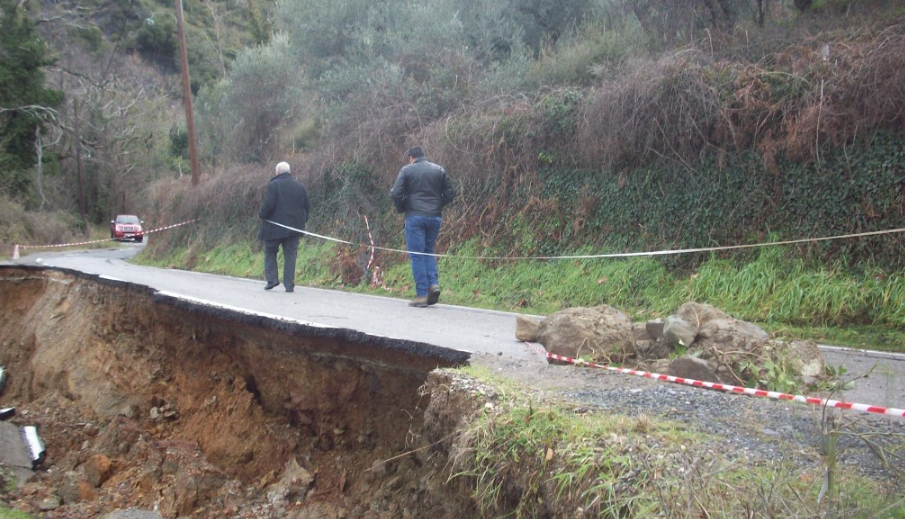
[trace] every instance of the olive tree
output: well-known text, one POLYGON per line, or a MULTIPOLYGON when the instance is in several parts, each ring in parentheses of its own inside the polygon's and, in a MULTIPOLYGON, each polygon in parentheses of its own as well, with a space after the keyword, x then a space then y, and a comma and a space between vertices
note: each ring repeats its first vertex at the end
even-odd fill
POLYGON ((206 87, 200 92, 197 107, 199 122, 205 154, 212 158, 223 156, 224 160, 236 160, 244 162, 267 161, 280 149, 282 133, 290 131, 309 102, 301 67, 291 52, 288 38, 277 34, 269 44, 247 49, 236 57, 228 78, 215 85, 206 87))

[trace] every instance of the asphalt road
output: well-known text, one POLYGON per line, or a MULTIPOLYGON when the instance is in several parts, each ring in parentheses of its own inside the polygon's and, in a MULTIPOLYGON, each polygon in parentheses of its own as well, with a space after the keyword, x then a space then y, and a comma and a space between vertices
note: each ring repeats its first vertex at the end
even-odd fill
POLYGON ((294 293, 286 293, 282 285, 265 292, 263 280, 252 280, 188 271, 140 266, 127 262, 145 246, 128 243, 115 248, 59 252, 37 253, 4 263, 32 264, 58 267, 145 285, 167 294, 199 301, 203 303, 281 317, 311 324, 351 329, 371 335, 415 341, 466 352, 502 355, 518 359, 535 359, 542 361, 543 357, 514 338, 516 314, 440 304, 426 308, 408 308, 408 300, 296 286, 294 293))
MULTIPOLYGON (((281 285, 270 291, 263 290, 264 280, 252 280, 187 271, 139 266, 127 262, 143 248, 142 243, 103 249, 37 253, 0 264, 36 264, 70 269, 149 286, 161 292, 211 305, 276 316, 310 324, 350 329, 363 333, 384 337, 409 340, 471 353, 492 355, 511 360, 545 362, 545 357, 514 337, 516 314, 441 304, 426 308, 409 308, 406 300, 297 286, 294 293, 286 293, 281 285)), ((845 369, 845 379, 855 379, 854 388, 831 398, 850 402, 905 409, 905 355, 820 346, 827 364, 845 369)))

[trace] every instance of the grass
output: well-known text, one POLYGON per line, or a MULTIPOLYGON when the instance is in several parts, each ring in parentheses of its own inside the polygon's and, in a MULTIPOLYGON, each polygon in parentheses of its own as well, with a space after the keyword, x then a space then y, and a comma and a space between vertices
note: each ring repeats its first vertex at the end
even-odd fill
POLYGON ((252 278, 263 271, 263 254, 253 254, 250 246, 246 243, 222 245, 201 255, 194 269, 207 272, 245 278, 252 278))
POLYGON ((8 507, 6 505, 0 504, 0 519, 34 519, 34 516, 21 511, 15 510, 8 507))
POLYGON ((725 438, 704 433, 692 427, 657 418, 590 412, 575 413, 569 404, 550 401, 534 393, 501 388, 500 381, 474 370, 471 374, 493 388, 484 392, 494 396, 492 406, 483 406, 465 427, 459 442, 451 448, 452 477, 464 479, 483 517, 598 517, 607 518, 664 517, 686 518, 697 517, 901 517, 905 512, 905 504, 895 489, 859 476, 850 467, 832 466, 835 487, 823 491, 824 466, 805 467, 793 465, 794 454, 777 454, 775 463, 753 462, 714 447, 725 444, 725 438))
MULTIPOLYGON (((725 445, 724 439, 656 417, 571 412, 571 406, 542 400, 523 388, 510 387, 486 372, 470 368, 463 371, 496 387, 494 405, 483 407, 463 431, 450 457, 452 476, 466 482, 483 517, 595 516, 610 517, 905 517, 905 503, 882 485, 857 475, 844 464, 832 465, 832 486, 823 497, 824 467, 803 468, 786 461, 753 464, 713 446, 725 445)), ((609 304, 630 313, 635 319, 667 315, 688 299, 706 302, 782 335, 799 335, 829 342, 905 352, 905 330, 892 325, 902 314, 901 276, 856 275, 839 268, 809 268, 801 262, 785 258, 779 249, 766 250, 754 261, 744 264, 712 258, 690 275, 674 275, 654 260, 536 261, 511 262, 473 259, 482 252, 475 243, 464 243, 440 265, 445 303, 546 314, 567 306, 609 304), (845 324, 863 319, 869 307, 874 323, 845 324)), ((407 298, 412 290, 409 266, 403 255, 378 254, 386 288, 344 281, 342 271, 351 264, 365 266, 368 253, 307 239, 298 253, 298 284, 407 298)), ((243 277, 261 278, 263 254, 256 243, 224 244, 205 252, 181 250, 156 263, 190 265, 199 270, 243 277)), ((826 449, 827 466, 839 453, 826 449)), ((794 455, 777 455, 777 460, 794 459, 794 455)), ((831 441, 842 428, 824 436, 831 441)), ((138 262, 153 264, 146 256, 138 262)))
MULTIPOLYGON (((687 276, 671 273, 657 260, 648 258, 573 260, 480 260, 483 252, 475 241, 460 244, 451 256, 439 259, 444 303, 541 315, 546 315, 567 307, 608 304, 629 314, 635 321, 671 315, 683 302, 693 301, 710 304, 742 320, 757 323, 765 329, 778 334, 817 341, 826 344, 905 353, 905 273, 889 273, 868 269, 858 274, 840 266, 812 266, 799 259, 786 258, 781 247, 764 248, 755 260, 744 264, 712 257, 687 276)), ((297 263, 297 284, 406 298, 413 294, 410 266, 402 253, 378 252, 382 285, 373 288, 367 279, 350 283, 344 272, 364 269, 369 252, 310 238, 302 242, 297 263)), ((183 249, 161 259, 140 258, 136 261, 150 265, 175 265, 208 272, 241 277, 261 278, 263 255, 256 243, 221 244, 211 251, 193 252, 183 249)))

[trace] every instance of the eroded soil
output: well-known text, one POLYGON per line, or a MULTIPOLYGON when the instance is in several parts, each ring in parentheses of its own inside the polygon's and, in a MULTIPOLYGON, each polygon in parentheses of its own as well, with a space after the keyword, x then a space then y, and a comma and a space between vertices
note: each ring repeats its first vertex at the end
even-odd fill
MULTIPOLYGON (((740 464, 790 462, 806 474, 821 474, 820 434, 810 430, 821 423, 819 409, 680 386, 668 387, 650 379, 488 355, 466 358, 459 352, 332 328, 322 328, 178 300, 143 287, 64 270, 22 266, 0 268, 0 364, 8 373, 0 395, 0 408, 16 407, 16 414, 5 423, 37 426, 46 447, 46 458, 18 489, 10 472, 0 472, 0 501, 41 518, 104 518, 114 510, 155 510, 163 518, 385 519, 402 518, 461 519, 481 516, 472 497, 474 479, 453 476, 471 447, 464 422, 496 401, 495 389, 457 371, 434 369, 468 362, 512 382, 506 391, 530 392, 533 403, 568 395, 568 412, 626 412, 634 416, 663 416, 711 438, 687 447, 698 457, 713 452, 740 464)), ((840 441, 839 462, 896 489, 901 473, 889 460, 901 460, 902 421, 841 415, 857 423, 844 429, 873 442, 840 441), (877 445, 887 456, 876 456, 877 445)), ((538 507, 540 516, 573 517, 577 509, 551 492, 538 507)), ((531 474, 514 471, 506 493, 516 497, 531 474)), ((872 386, 864 401, 876 400, 879 386, 872 386)))
POLYGON ((9 506, 46 518, 93 518, 124 509, 157 510, 162 517, 280 517, 297 518, 470 517, 468 500, 446 481, 445 460, 431 454, 427 439, 442 437, 454 421, 431 419, 433 430, 425 430, 425 416, 460 416, 456 409, 426 412, 431 403, 431 390, 425 386, 432 368, 461 364, 466 359, 411 344, 361 337, 347 330, 313 329, 291 323, 197 307, 156 295, 149 289, 65 271, 22 267, 0 269, 0 364, 8 371, 0 405, 18 410, 11 423, 36 426, 46 446, 46 457, 25 485, 2 496, 9 506))

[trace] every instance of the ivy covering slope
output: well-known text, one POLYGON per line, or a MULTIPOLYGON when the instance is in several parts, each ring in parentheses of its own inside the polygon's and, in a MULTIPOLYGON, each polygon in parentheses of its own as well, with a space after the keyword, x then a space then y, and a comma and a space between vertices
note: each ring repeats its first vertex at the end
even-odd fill
MULTIPOLYGON (((531 44, 521 36, 528 22, 507 18, 503 8, 479 3, 457 12, 455 0, 435 0, 410 12, 396 5, 373 4, 356 11, 354 1, 326 14, 316 2, 293 0, 278 7, 280 37, 239 57, 227 81, 198 93, 202 154, 220 160, 203 187, 190 191, 182 180, 168 180, 155 185, 148 199, 148 214, 167 221, 201 218, 197 233, 172 233, 151 244, 152 257, 179 252, 187 265, 197 265, 204 252, 229 243, 254 243, 257 203, 276 158, 288 160, 313 193, 312 230, 341 239, 401 248, 404 240, 399 216, 393 213, 388 194, 407 146, 420 145, 453 175, 461 196, 447 211, 439 250, 452 253, 465 246, 478 255, 522 256, 645 251, 736 245, 901 229, 905 223, 905 16, 896 2, 814 3, 804 15, 777 1, 761 19, 730 15, 714 26, 696 18, 665 40, 656 40, 645 15, 609 2, 590 4, 548 45, 531 44), (426 14, 437 21, 434 39, 419 39, 426 14), (505 22, 492 27, 477 15, 491 13, 505 22), (312 30, 322 31, 324 38, 303 39, 312 30)), ((902 232, 879 236, 801 244, 787 250, 816 269, 832 264, 869 277, 878 271, 891 278, 903 269, 902 232)), ((367 256, 352 252, 333 266, 347 285, 365 282, 367 256)), ((690 272, 708 257, 687 254, 658 260, 675 273, 690 272)), ((717 255, 744 263, 755 258, 749 250, 717 255)))

